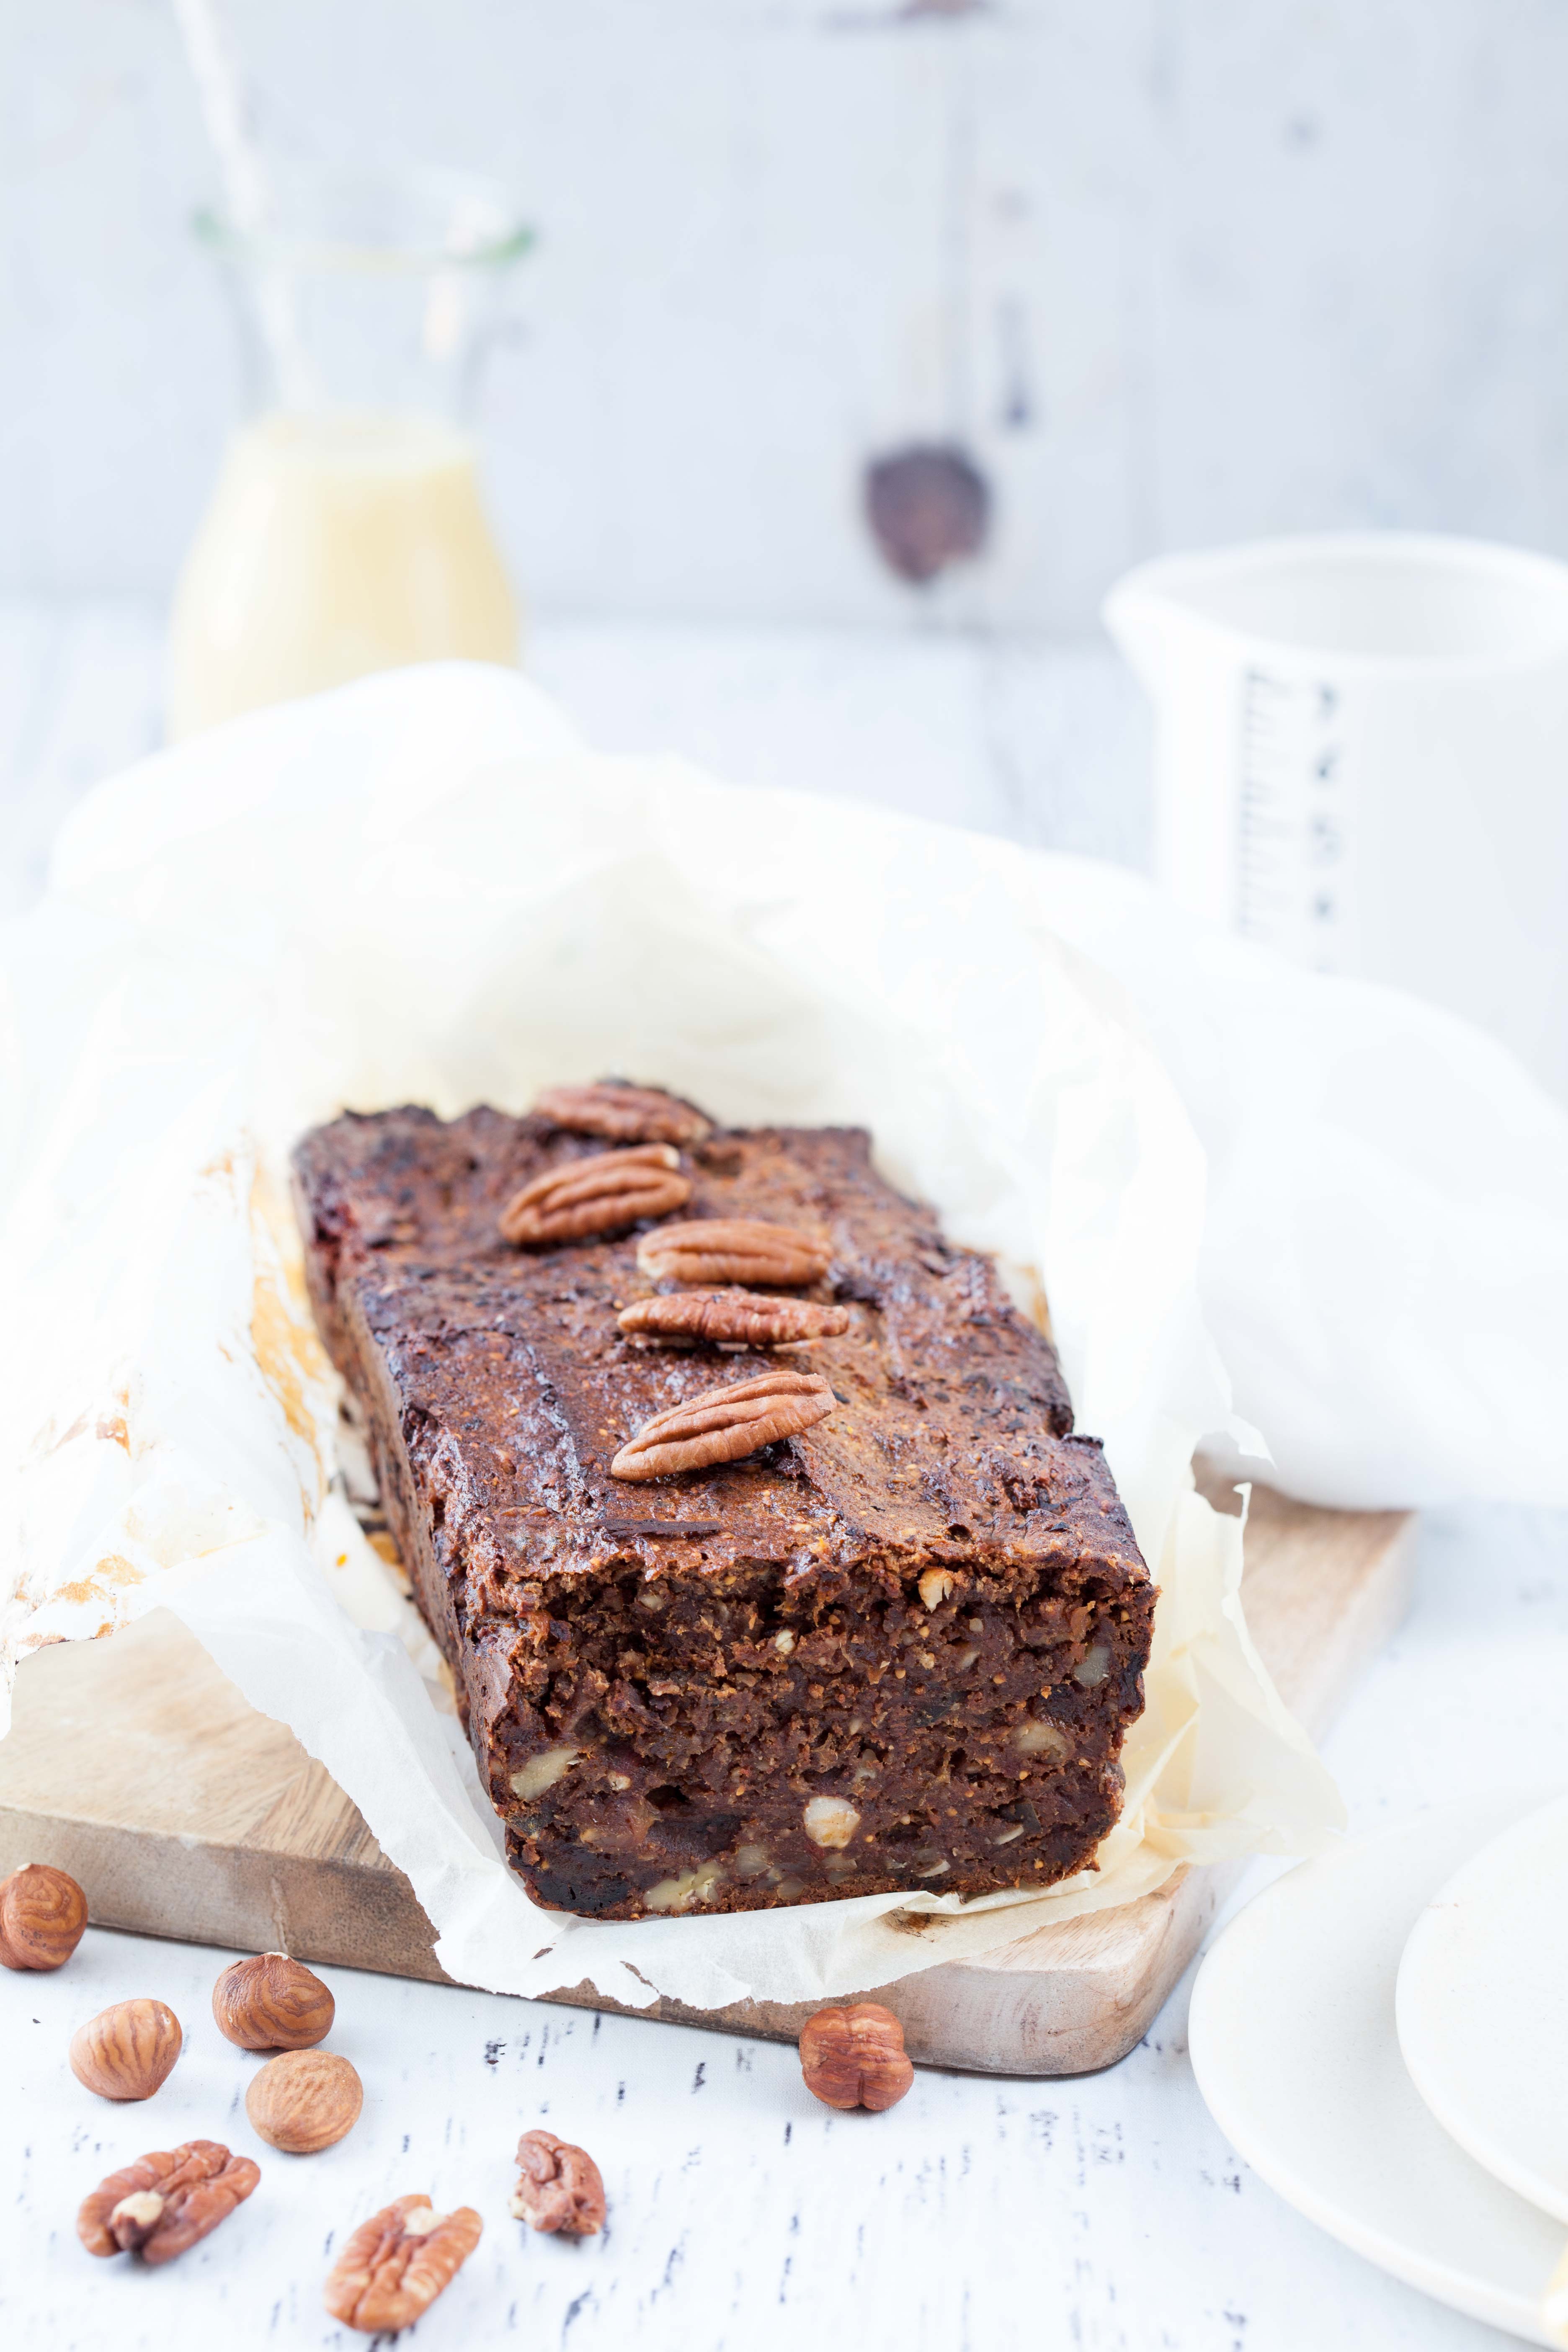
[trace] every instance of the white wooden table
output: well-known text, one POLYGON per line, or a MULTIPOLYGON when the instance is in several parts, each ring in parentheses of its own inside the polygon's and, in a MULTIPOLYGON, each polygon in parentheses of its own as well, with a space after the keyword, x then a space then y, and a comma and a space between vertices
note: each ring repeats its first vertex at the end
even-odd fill
MULTIPOLYGON (((365 2077, 365 2116, 348 2140, 319 2158, 286 2159, 252 2140, 240 2101, 251 2065, 212 2029, 206 1996, 224 1955, 94 1931, 58 1977, 0 1976, 6 2097, 0 2098, 0 2334, 45 2352, 164 2352, 353 2342, 321 2311, 321 2282, 346 2228, 405 2189, 479 2206, 487 2225, 481 2247, 414 2339, 428 2347, 512 2343, 578 2352, 748 2352, 779 2344, 907 2352, 1473 2352, 1503 2340, 1393 2283, 1298 2218, 1241 2165, 1205 2116, 1184 2054, 1185 1987, 1125 2063, 1102 2077, 1030 2084, 926 2074, 887 2116, 833 2116, 805 2095, 788 2050, 337 1970, 334 2041, 365 2077), (75 2205, 106 2171, 184 2136, 222 2137, 262 2160, 262 2190, 217 2236, 162 2274, 89 2260, 73 2237, 75 2205), (77 2086, 64 2060, 73 2025, 112 2000, 143 1992, 166 1999, 187 2026, 187 2055, 152 2106, 110 2108, 77 2086), (590 2147, 605 2173, 611 2220, 605 2239, 577 2248, 531 2237, 506 2214, 516 2136, 539 2121, 590 2147)), ((540 632, 534 669, 606 746, 681 749, 731 776, 863 793, 1034 840, 1140 858, 1145 836, 1139 718, 1108 656, 977 645, 556 628, 540 632)), ((1427 1521, 1415 1613, 1352 1702, 1328 1748, 1358 1829, 1381 1827, 1487 1779, 1568 1785, 1568 1517, 1471 1508, 1427 1521)), ((0 753, 8 908, 33 897, 49 831, 77 792, 155 740, 157 625, 142 609, 105 604, 0 614, 0 753)))

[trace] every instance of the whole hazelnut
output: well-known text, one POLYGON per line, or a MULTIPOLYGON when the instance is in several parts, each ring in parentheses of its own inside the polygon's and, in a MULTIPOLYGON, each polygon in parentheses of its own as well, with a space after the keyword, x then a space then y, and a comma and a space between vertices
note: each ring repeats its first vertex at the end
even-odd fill
POLYGON ((219 2031, 232 2043, 252 2052, 307 2049, 323 2041, 333 2024, 336 2002, 329 1988, 305 1965, 282 1953, 269 1953, 234 1963, 218 1976, 213 1990, 212 2009, 219 2031))
POLYGON ((88 1925, 88 1906, 82 1888, 67 1874, 47 1864, 28 1864, 0 1881, 0 1963, 12 1969, 52 1970, 63 1965, 74 1952, 88 1925))
POLYGON ((879 2003, 864 2002, 824 2010, 808 2021, 800 2037, 799 2049, 805 2083, 817 2098, 835 2108, 885 2110, 903 2098, 913 2084, 913 2067, 905 2052, 902 2026, 895 2015, 879 2003))
POLYGON ((181 2053, 184 2036, 178 2019, 163 2002, 153 1999, 139 1999, 115 2004, 79 2028, 71 2040, 68 2055, 72 2071, 84 2086, 109 2100, 135 2101, 151 2097, 168 2077, 181 2053))
POLYGON ((254 2076, 246 2095, 246 2108, 253 2127, 269 2145, 289 2154, 316 2153, 343 2138, 357 2121, 363 2106, 363 2084, 354 2067, 342 2056, 319 2050, 297 2050, 275 2057, 254 2076))

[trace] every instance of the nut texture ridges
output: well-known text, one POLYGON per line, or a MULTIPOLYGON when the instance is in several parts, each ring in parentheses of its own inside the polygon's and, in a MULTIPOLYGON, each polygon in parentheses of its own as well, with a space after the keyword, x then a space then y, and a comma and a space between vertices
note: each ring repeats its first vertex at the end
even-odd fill
POLYGON ((847 1308, 807 1301, 752 1294, 739 1288, 689 1291, 637 1300, 617 1314, 617 1327, 630 1338, 694 1341, 762 1349, 793 1347, 847 1333, 850 1324, 847 1308))
POLYGON ((170 2075, 183 2047, 183 2029, 172 2010, 156 1999, 135 1999, 113 2005, 78 2029, 69 2045, 68 2059, 73 2072, 85 2087, 110 2100, 136 2102, 152 2096, 170 2075))
POLYGON ((471 2208, 461 2208, 444 2215, 436 2213, 426 2194, 400 2196, 353 2231, 329 2275, 323 2298, 330 2315, 363 2333, 393 2332, 416 2321, 444 2290, 479 2242, 482 2218, 471 2208))
POLYGON ((512 1195, 498 1221, 502 1237, 516 1245, 536 1248, 582 1241, 621 1231, 643 1220, 665 1215, 689 1201, 691 1181, 679 1171, 679 1154, 668 1145, 655 1143, 626 1150, 602 1153, 565 1162, 542 1173, 512 1195))
POLYGON ((343 2138, 357 2121, 363 2109, 363 2093, 361 2078, 347 2058, 317 2048, 282 2052, 253 2077, 246 2095, 247 2114, 255 2131, 270 2146, 292 2155, 314 2154, 343 2138))
POLYGON ((822 1279, 831 1264, 832 1247, 826 1235, 763 1220, 737 1218, 694 1220, 665 1227, 644 1237, 637 1249, 637 1267, 650 1280, 697 1284, 760 1284, 795 1288, 822 1279))
POLYGON ((260 2178, 259 2168, 250 2158, 232 2156, 226 2146, 197 2139, 168 2151, 153 2152, 109 2176, 82 2203, 77 2218, 78 2234, 89 2253, 100 2257, 131 2251, 153 2267, 174 2259, 216 2228, 253 2191, 260 2178))
POLYGON ((310 2048, 324 2040, 335 2019, 335 2000, 331 1990, 306 1965, 282 1953, 273 1952, 237 1961, 221 1972, 213 1988, 212 2006, 215 2021, 226 2040, 239 2047, 253 2052, 310 2048))
POLYGON ((804 2080, 816 2097, 836 2109, 885 2110, 903 2098, 913 2084, 913 2067, 905 2052, 902 2026, 895 2015, 879 2003, 865 2002, 827 2008, 810 2019, 801 2033, 799 2047, 804 2080))
POLYGON ((540 2127, 522 2134, 518 2145, 519 2179, 510 2205, 512 2214, 541 2233, 583 2236, 597 2234, 604 2227, 606 2212, 605 2194, 599 2169, 584 2150, 540 2127))
POLYGON ((82 1889, 69 1874, 52 1866, 34 1864, 23 1866, 0 1882, 0 1964, 15 1970, 51 1971, 62 1966, 75 1951, 88 1923, 88 1904, 82 1889))
POLYGON ((691 1106, 660 1090, 607 1081, 585 1086, 545 1088, 536 1098, 534 1110, 566 1129, 626 1144, 649 1141, 679 1145, 699 1141, 710 1134, 710 1122, 691 1106))
POLYGON ((826 1378, 795 1370, 779 1370, 701 1394, 650 1418, 611 1461, 611 1475, 622 1480, 642 1481, 742 1458, 772 1443, 809 1428, 833 1412, 837 1400, 826 1378))

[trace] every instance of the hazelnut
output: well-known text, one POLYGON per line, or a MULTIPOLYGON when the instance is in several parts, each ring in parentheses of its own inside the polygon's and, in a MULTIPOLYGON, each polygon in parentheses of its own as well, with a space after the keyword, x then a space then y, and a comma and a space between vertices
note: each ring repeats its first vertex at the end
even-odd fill
POLYGON ((283 1953, 270 1953, 236 1962, 223 1971, 215 1983, 212 1998, 213 2015, 220 2032, 230 2042, 248 2051, 298 2050, 313 2046, 325 2039, 334 2021, 335 2002, 330 1989, 307 1967, 283 1953))
POLYGON ((28 1864, 0 1881, 0 1964, 16 1970, 52 1970, 63 1965, 74 1952, 87 1927, 88 1906, 82 1889, 68 1874, 46 1864, 28 1864))
POLYGON ((913 2068, 905 2052, 902 2026, 897 2017, 879 2003, 865 2002, 824 2010, 809 2020, 802 2032, 799 2046, 804 2080, 816 2098, 834 2108, 885 2110, 904 2097, 913 2084, 913 2068))
POLYGON ((183 2034, 178 2019, 165 2004, 154 1999, 138 1999, 115 2004, 79 2028, 71 2040, 68 2055, 72 2071, 84 2086, 107 2099, 137 2102, 153 2095, 166 2079, 182 2053, 183 2034))
POLYGON ((363 2107, 363 2084, 352 2063, 340 2055, 318 2050, 293 2050, 274 2058, 255 2075, 246 2095, 246 2109, 254 2130, 272 2147, 293 2155, 317 2153, 344 2137, 357 2121, 363 2107))

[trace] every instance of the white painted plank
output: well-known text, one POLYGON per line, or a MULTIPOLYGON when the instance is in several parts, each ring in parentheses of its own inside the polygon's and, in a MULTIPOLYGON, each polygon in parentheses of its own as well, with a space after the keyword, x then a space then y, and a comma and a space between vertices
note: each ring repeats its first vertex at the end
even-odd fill
POLYGON ((534 676, 563 702, 595 745, 620 752, 674 751, 731 782, 811 791, 997 831, 1007 811, 988 762, 981 709, 982 659, 973 643, 943 638, 910 641, 889 634, 839 637, 820 632, 709 632, 559 626, 541 631, 530 662, 534 676))
POLYGON ((594 742, 615 752, 673 750, 730 782, 823 793, 1045 845, 1146 864, 1148 724, 1140 696, 1120 663, 1105 646, 869 633, 710 631, 558 625, 540 630, 531 654, 531 673, 567 707, 594 742))
MULTIPOLYGON (((678 628, 646 625, 552 623, 533 632, 529 669, 601 749, 626 754, 674 751, 729 782, 818 792, 1050 846, 1146 863, 1148 726, 1137 691, 1108 647, 936 634, 678 628)), ((17 601, 0 606, 0 772, 5 779, 0 851, 0 911, 16 911, 37 895, 53 830, 89 785, 156 745, 160 730, 162 616, 152 604, 100 598, 54 605, 17 601)))
POLYGON ((1152 723, 1145 700, 1119 657, 1102 642, 1052 646, 1003 639, 987 649, 981 696, 991 764, 1002 794, 1005 813, 996 830, 1030 846, 1110 859, 1140 869, 1150 866, 1152 847, 1152 723))
MULTIPOLYGON (((32 903, 42 889, 50 842, 63 817, 90 785, 155 747, 161 736, 160 699, 161 620, 152 606, 127 601, 93 600, 66 604, 14 608, 0 615, 0 678, 37 653, 36 678, 25 719, 12 748, 5 790, 4 855, 0 861, 0 913, 17 913, 32 903)), ((0 683, 0 730, 4 727, 4 685, 0 683)))
MULTIPOLYGON (((528 337, 498 357, 485 404, 496 512, 521 581, 545 609, 608 617, 918 626, 931 616, 1082 633, 1114 572, 1157 545, 1342 522, 1455 528, 1568 547, 1568 444, 1558 415, 1568 322, 1568 184, 1559 165, 1568 15, 1545 1, 1467 0, 1081 5, 1008 0, 950 11, 893 0, 228 0, 267 137, 283 152, 444 158, 511 177, 543 233, 513 305, 528 337), (969 436, 995 478, 999 523, 990 562, 936 597, 911 595, 880 570, 859 520, 858 472, 870 450, 931 432, 969 436)), ((210 486, 240 375, 224 299, 186 226, 217 183, 167 8, 67 0, 28 10, 13 1, 0 113, 7 200, 0 217, 0 584, 165 593, 210 486)))
POLYGON ((1158 79, 1149 279, 1154 303, 1149 453, 1157 484, 1154 539, 1176 546, 1298 530, 1371 525, 1461 530, 1561 550, 1568 540, 1568 478, 1556 399, 1568 315, 1562 255, 1568 235, 1559 97, 1568 73, 1568 14, 1535 0, 1500 15, 1483 0, 1409 0, 1369 9, 1358 0, 1295 0, 1254 9, 1208 1, 1172 13, 1158 79))
POLYGON ((0 597, 0 791, 8 814, 17 778, 28 772, 60 684, 58 654, 63 628, 63 615, 37 598, 0 597))
MULTIPOLYGON (((723 631, 559 624, 536 630, 530 668, 603 749, 627 753, 671 749, 730 782, 821 792, 1040 843, 1137 856, 1141 739, 1137 698, 1108 651, 868 633, 723 631)), ((161 623, 154 607, 100 599, 68 606, 15 604, 0 613, 0 745, 9 740, 5 871, 9 907, 26 904, 40 885, 48 839, 64 811, 91 783, 157 741, 161 623)))
POLYGON ((59 712, 68 683, 62 656, 69 622, 64 611, 35 599, 0 599, 0 916, 21 910, 37 893, 33 878, 38 865, 38 816, 35 779, 40 754, 59 712))

